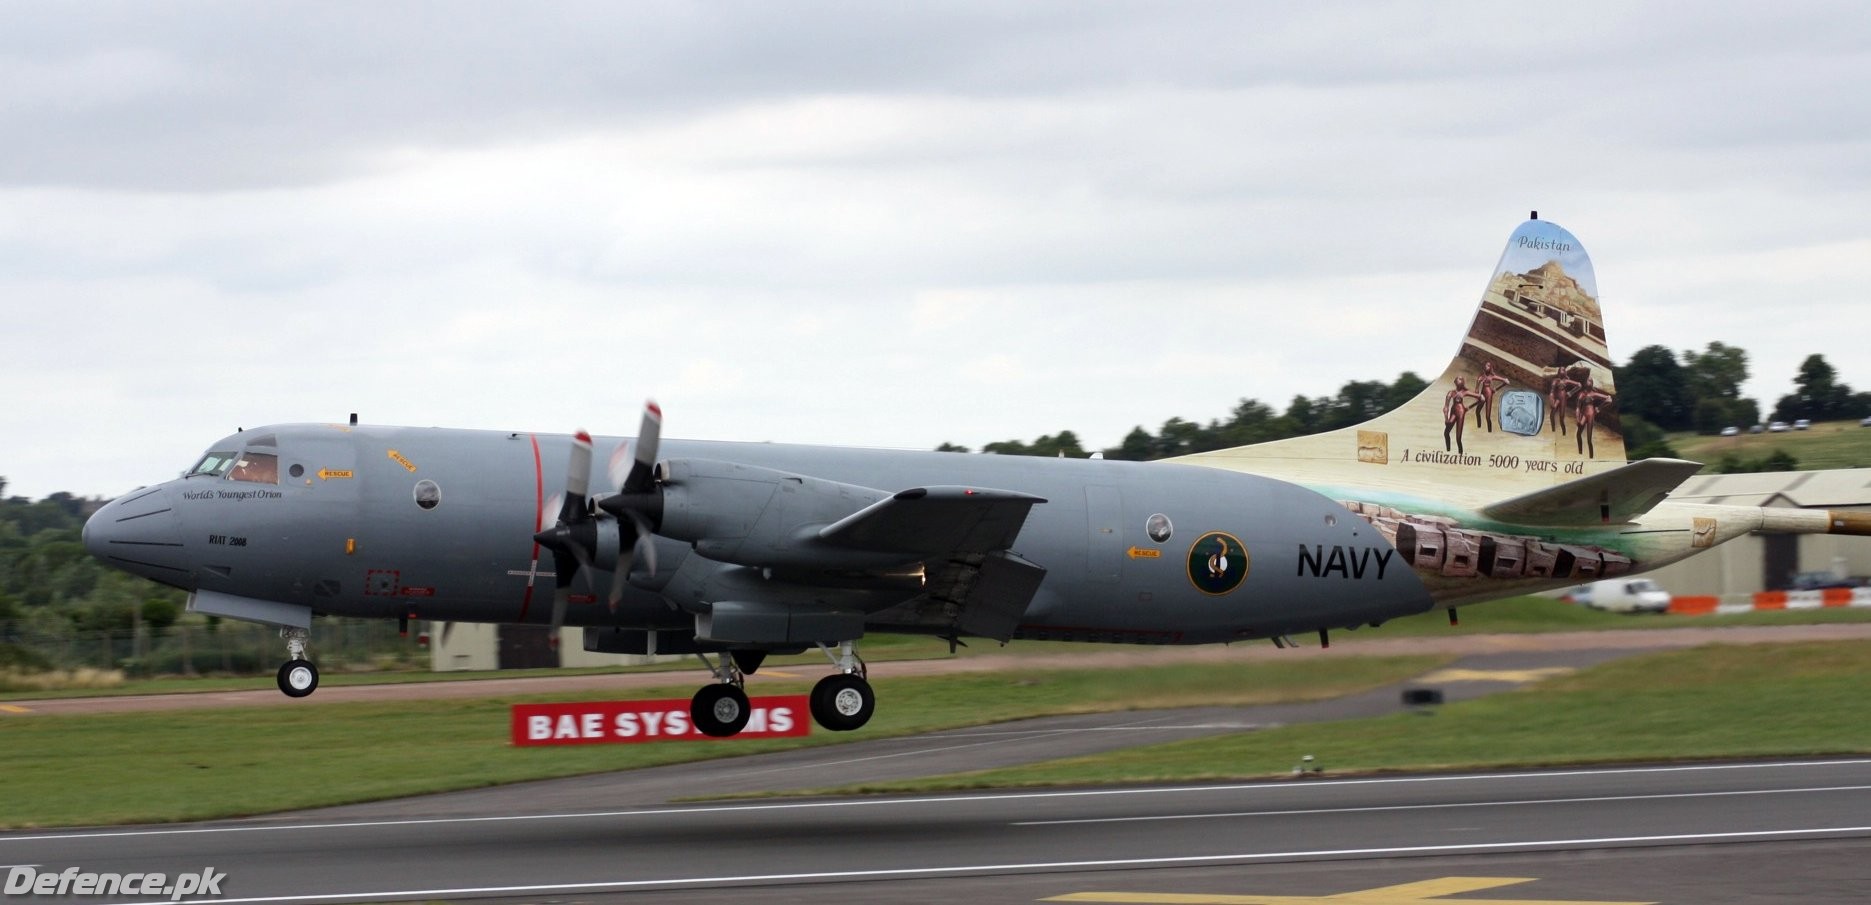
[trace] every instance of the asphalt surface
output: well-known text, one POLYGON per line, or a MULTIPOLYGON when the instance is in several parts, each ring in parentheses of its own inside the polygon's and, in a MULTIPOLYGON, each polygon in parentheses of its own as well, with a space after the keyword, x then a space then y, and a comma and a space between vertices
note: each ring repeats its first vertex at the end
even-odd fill
MULTIPOLYGON (((1265 783, 876 799, 800 799, 706 804, 680 802, 695 796, 810 789, 993 767, 1303 721, 1353 718, 1397 711, 1404 687, 1435 687, 1451 701, 1497 692, 1560 670, 1691 642, 1650 632, 1592 633, 1596 646, 1550 636, 1437 639, 1474 645, 1458 662, 1418 681, 1312 704, 1076 716, 399 800, 237 822, 0 834, 0 868, 182 873, 209 867, 227 876, 215 901, 697 901, 731 896, 736 902, 1028 902, 1063 896, 1079 901, 1300 902, 1356 893, 1360 903, 1448 902, 1871 902, 1871 759, 1423 777, 1294 779, 1265 783)), ((167 898, 106 896, 74 900, 103 903, 167 898)))
POLYGON ((1433 901, 1452 893, 1497 890, 1483 901, 1864 902, 1871 871, 1871 760, 1853 759, 939 796, 512 812, 468 817, 385 820, 301 820, 0 836, 0 863, 124 872, 216 870, 225 873, 221 902, 510 899, 517 901, 720 901, 1026 902, 1068 895, 1080 901, 1264 902, 1271 895, 1313 898, 1397 886, 1356 899, 1362 903, 1433 901))

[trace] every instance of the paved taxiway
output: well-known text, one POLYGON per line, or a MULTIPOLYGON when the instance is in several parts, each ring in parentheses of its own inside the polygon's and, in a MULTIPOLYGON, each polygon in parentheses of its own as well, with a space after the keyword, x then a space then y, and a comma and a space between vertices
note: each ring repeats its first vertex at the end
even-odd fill
POLYGON ((1500 899, 1717 902, 1779 890, 1780 901, 1864 901, 1864 855, 1871 851, 1871 759, 1845 759, 1067 791, 674 806, 393 820, 280 821, 0 836, 0 861, 114 871, 225 871, 224 902, 504 898, 563 901, 623 895, 655 900, 733 892, 736 901, 1018 901, 1094 892, 1132 895, 1107 901, 1164 901, 1144 894, 1324 895, 1459 876, 1539 878, 1544 885, 1494 896, 1500 899), (1652 866, 1682 862, 1684 847, 1720 846, 1722 864, 1748 862, 1760 869, 1751 889, 1652 866), (1817 864, 1832 873, 1833 890, 1798 885, 1817 864))

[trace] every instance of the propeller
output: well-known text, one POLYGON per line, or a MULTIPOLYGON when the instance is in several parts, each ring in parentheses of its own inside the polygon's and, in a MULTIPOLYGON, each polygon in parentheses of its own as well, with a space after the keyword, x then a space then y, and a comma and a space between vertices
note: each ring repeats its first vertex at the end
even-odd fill
POLYGON ((574 436, 569 456, 566 486, 555 525, 535 533, 534 540, 551 551, 554 559, 555 581, 549 643, 556 650, 571 593, 571 585, 578 572, 590 569, 590 549, 596 545, 596 526, 588 505, 589 478, 592 455, 592 440, 587 432, 580 430, 574 436))
MULTIPOLYGON (((571 586, 576 576, 582 574, 588 589, 596 551, 615 545, 618 553, 608 597, 609 607, 614 613, 632 570, 639 559, 652 576, 657 570, 654 533, 660 519, 662 502, 653 474, 660 441, 661 411, 654 401, 647 402, 628 471, 621 477, 619 493, 598 502, 596 511, 590 501, 590 472, 594 449, 590 434, 581 430, 574 435, 569 457, 566 487, 555 524, 536 533, 533 540, 554 553, 555 581, 549 642, 556 649, 571 596, 571 586), (622 537, 622 524, 629 523, 632 537, 622 537)), ((622 464, 614 454, 610 477, 617 482, 616 472, 622 464)))
MULTIPOLYGON (((599 505, 602 510, 633 526, 634 536, 629 543, 619 543, 619 554, 608 599, 610 609, 614 612, 621 598, 624 586, 636 560, 642 558, 647 573, 654 575, 657 571, 653 524, 638 503, 654 494, 654 465, 660 444, 661 410, 654 400, 646 401, 630 467, 621 482, 619 494, 601 501, 599 505)), ((660 514, 660 496, 655 498, 654 511, 660 514)))

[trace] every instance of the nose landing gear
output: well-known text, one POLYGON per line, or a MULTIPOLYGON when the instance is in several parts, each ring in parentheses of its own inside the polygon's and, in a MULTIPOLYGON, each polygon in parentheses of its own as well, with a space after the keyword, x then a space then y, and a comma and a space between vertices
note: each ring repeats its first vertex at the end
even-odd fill
POLYGON ((304 657, 309 633, 306 629, 289 627, 280 629, 281 636, 287 643, 289 660, 281 666, 277 674, 277 683, 281 692, 290 697, 299 698, 312 694, 318 686, 319 674, 316 666, 304 657))

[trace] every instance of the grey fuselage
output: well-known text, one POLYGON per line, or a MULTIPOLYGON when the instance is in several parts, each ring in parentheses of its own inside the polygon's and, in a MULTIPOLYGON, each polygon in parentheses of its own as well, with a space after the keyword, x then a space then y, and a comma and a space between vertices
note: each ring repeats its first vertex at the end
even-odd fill
MULTIPOLYGON (((532 537, 555 520, 571 442, 570 436, 443 429, 303 424, 245 430, 211 447, 242 462, 128 493, 99 511, 86 526, 86 546, 112 565, 182 589, 345 616, 540 624, 550 619, 553 559, 532 537)), ((1012 637, 1147 643, 1219 642, 1378 622, 1432 608, 1423 582, 1373 527, 1330 498, 1295 484, 1249 474, 1176 464, 671 440, 661 445, 660 458, 731 462, 895 493, 915 487, 960 485, 1038 496, 1009 552, 1046 571, 1012 637), (1196 546, 1219 532, 1237 541, 1245 559, 1227 582, 1207 581, 1211 553, 1196 546)), ((877 575, 781 574, 712 562, 684 542, 658 536, 655 575, 637 565, 614 612, 604 600, 611 577, 603 560, 576 586, 566 625, 689 630, 721 584, 685 579, 737 569, 773 582, 884 587, 877 575)), ((907 591, 868 597, 866 628, 945 634, 955 630, 907 591)), ((592 493, 615 489, 604 462, 629 441, 597 437, 592 493)), ((906 563, 890 570, 902 588, 904 569, 935 568, 935 563, 906 563)))

